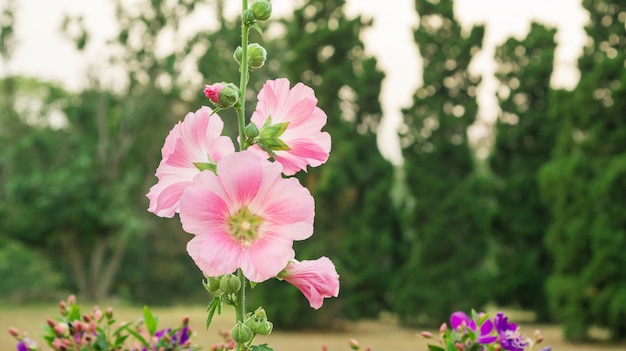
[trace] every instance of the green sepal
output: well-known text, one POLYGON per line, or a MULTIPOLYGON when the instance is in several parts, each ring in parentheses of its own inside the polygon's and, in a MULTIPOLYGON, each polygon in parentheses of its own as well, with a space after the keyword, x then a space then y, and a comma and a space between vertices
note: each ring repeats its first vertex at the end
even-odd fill
POLYGON ((288 126, 289 122, 285 122, 274 124, 272 124, 271 116, 269 116, 264 123, 262 127, 256 140, 257 145, 262 149, 267 152, 272 156, 275 155, 273 151, 286 151, 291 150, 279 137, 285 132, 288 126))
MULTIPOLYGON (((249 349, 252 351, 274 351, 274 349, 270 348, 267 343, 259 345, 254 345, 249 349)), ((444 351, 443 348, 442 351, 444 351)))
POLYGON ((428 344, 428 349, 431 351, 445 351, 445 349, 443 349, 443 348, 436 345, 434 345, 428 344))
POLYGON ((217 165, 216 163, 206 162, 193 162, 194 165, 198 170, 203 171, 208 170, 216 174, 217 172, 217 165))
POLYGON ((261 28, 260 27, 256 22, 250 24, 250 27, 257 31, 261 36, 263 36, 263 32, 261 28))

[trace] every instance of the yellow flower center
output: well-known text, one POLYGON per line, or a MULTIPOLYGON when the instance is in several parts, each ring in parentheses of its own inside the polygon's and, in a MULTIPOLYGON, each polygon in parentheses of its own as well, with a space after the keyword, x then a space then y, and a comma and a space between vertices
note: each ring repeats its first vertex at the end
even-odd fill
POLYGON ((233 237, 243 245, 248 246, 254 243, 259 237, 258 229, 264 221, 261 217, 251 213, 247 207, 243 207, 240 211, 231 216, 228 222, 230 233, 233 237))

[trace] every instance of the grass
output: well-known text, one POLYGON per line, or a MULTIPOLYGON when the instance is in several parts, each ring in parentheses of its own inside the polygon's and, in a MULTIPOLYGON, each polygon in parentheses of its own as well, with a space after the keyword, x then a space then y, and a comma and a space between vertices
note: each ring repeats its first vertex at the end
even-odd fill
MULTIPOLYGON (((306 332, 283 332, 276 330, 269 337, 257 338, 258 343, 266 342, 277 351, 319 351, 324 344, 330 351, 348 351, 348 339, 353 338, 359 341, 362 346, 371 346, 373 351, 419 351, 426 350, 425 343, 418 335, 419 331, 399 327, 392 322, 370 321, 363 321, 350 325, 347 330, 328 333, 306 332)), ((196 333, 196 342, 204 346, 206 351, 212 345, 220 341, 216 331, 223 329, 230 329, 234 320, 234 311, 227 309, 221 316, 217 316, 208 332, 204 327, 204 321, 206 317, 204 306, 172 306, 174 307, 150 308, 159 319, 159 326, 177 326, 183 316, 189 316, 191 326, 196 333)), ((0 306, 0 350, 15 350, 15 340, 5 331, 11 326, 28 331, 30 337, 36 340, 40 346, 45 345, 41 339, 42 331, 41 326, 45 324, 46 318, 57 316, 57 306, 44 305, 46 306, 0 306)), ((562 339, 559 326, 550 325, 537 326, 529 324, 520 326, 525 334, 530 335, 537 328, 541 329, 545 339, 545 345, 551 345, 554 351, 626 351, 626 345, 590 344, 575 344, 565 343, 562 339)), ((142 307, 113 306, 116 321, 129 321, 142 315, 142 307)), ((103 310, 109 305, 100 305, 103 310)))

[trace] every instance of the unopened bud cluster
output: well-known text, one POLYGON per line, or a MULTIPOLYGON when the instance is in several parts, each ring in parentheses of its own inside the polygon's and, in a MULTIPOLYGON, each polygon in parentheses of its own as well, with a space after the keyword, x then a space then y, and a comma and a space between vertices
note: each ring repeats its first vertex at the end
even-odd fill
POLYGON ((231 295, 237 293, 241 288, 241 280, 236 275, 232 274, 228 274, 218 277, 213 277, 205 276, 205 280, 203 282, 205 289, 211 294, 215 296, 219 296, 223 294, 231 295))
POLYGON ((270 0, 255 0, 249 8, 244 10, 242 16, 243 22, 247 25, 253 25, 257 21, 265 21, 269 19, 272 13, 272 5, 270 0))

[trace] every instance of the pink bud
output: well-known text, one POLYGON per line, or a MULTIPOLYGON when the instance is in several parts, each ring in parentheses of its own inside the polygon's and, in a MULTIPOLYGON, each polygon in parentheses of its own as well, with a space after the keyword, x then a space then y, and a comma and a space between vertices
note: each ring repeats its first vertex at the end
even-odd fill
POLYGON ((103 314, 101 310, 97 308, 94 308, 93 314, 94 320, 99 321, 102 317, 103 314))
POLYGON ((9 327, 8 330, 9 334, 16 338, 19 336, 19 330, 17 328, 13 327, 9 327))
POLYGON ((423 331, 422 333, 421 331, 421 336, 424 338, 429 339, 433 337, 432 333, 431 333, 427 331, 423 331))
POLYGON ((321 351, 328 351, 328 349, 327 345, 322 345, 321 347, 321 351))
POLYGON ((189 324, 189 320, 190 320, 188 316, 184 316, 182 320, 182 324, 183 326, 187 326, 189 324))
POLYGON ((349 345, 352 350, 359 350, 359 346, 360 348, 358 341, 354 339, 350 339, 349 341, 349 345))
POLYGON ((107 319, 111 319, 113 316, 113 309, 110 307, 109 307, 105 310, 105 314, 107 318, 107 319))
POLYGON ((69 294, 68 301, 67 299, 68 304, 73 305, 76 303, 76 296, 72 294, 70 296, 69 294))
POLYGON ((63 336, 65 334, 66 330, 61 324, 57 324, 53 329, 56 335, 59 336, 63 336))
POLYGON ((52 345, 55 350, 59 350, 63 347, 64 347, 62 340, 58 338, 55 338, 52 343, 52 345))
POLYGON ((455 344, 455 348, 458 350, 462 351, 464 350, 464 346, 459 342, 456 342, 455 344))
POLYGON ((219 94, 223 87, 225 85, 221 83, 215 83, 211 85, 205 85, 204 93, 206 97, 210 100, 215 103, 219 103, 220 99, 219 94))
POLYGON ((441 334, 445 333, 447 329, 447 325, 445 322, 440 326, 439 331, 441 334))

